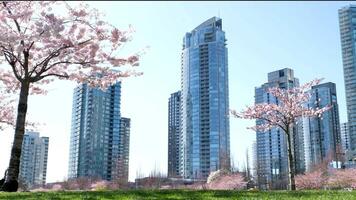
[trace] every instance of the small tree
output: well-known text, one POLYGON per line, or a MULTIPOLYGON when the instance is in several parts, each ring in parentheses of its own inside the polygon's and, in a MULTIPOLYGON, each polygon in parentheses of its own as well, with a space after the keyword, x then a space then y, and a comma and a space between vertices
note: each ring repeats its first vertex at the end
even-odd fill
POLYGON ((299 189, 321 189, 325 184, 327 180, 327 178, 323 170, 315 170, 317 171, 310 172, 304 173, 306 174, 297 175, 296 178, 296 188, 299 189))
POLYGON ((247 183, 245 179, 241 173, 234 173, 224 170, 217 170, 219 171, 212 172, 209 176, 207 180, 207 188, 209 189, 222 190, 228 190, 241 189, 245 187, 247 183))
POLYGON ((28 95, 33 94, 45 94, 46 90, 43 86, 55 80, 55 78, 71 80, 80 83, 86 83, 93 87, 100 87, 104 89, 122 78, 135 75, 142 75, 129 68, 117 68, 124 65, 133 66, 138 66, 139 54, 125 57, 118 55, 118 51, 130 38, 131 31, 122 31, 101 19, 102 15, 95 9, 91 9, 86 5, 82 4, 77 7, 72 7, 64 1, 57 2, 49 1, 1 1, 0 6, 0 64, 7 64, 0 72, 1 79, 7 90, 19 95, 14 139, 6 181, 0 189, 7 191, 16 191, 18 186, 19 165, 27 111, 28 95))
POLYGON ((335 169, 330 171, 329 179, 327 181, 327 186, 330 188, 340 189, 343 188, 351 188, 356 189, 356 169, 335 169))
POLYGON ((296 190, 295 181, 295 169, 294 156, 292 152, 292 139, 295 133, 293 131, 293 126, 297 121, 298 118, 305 117, 321 117, 322 113, 330 109, 330 105, 323 108, 308 108, 306 105, 309 101, 311 97, 309 90, 312 86, 318 84, 322 79, 316 79, 300 87, 296 87, 289 89, 283 89, 276 87, 270 88, 266 91, 278 99, 279 104, 271 103, 266 103, 256 104, 247 108, 244 112, 239 113, 234 110, 230 111, 232 115, 238 118, 263 120, 263 124, 252 127, 250 128, 254 130, 265 131, 275 128, 281 129, 287 135, 288 163, 288 168, 289 190, 296 190))

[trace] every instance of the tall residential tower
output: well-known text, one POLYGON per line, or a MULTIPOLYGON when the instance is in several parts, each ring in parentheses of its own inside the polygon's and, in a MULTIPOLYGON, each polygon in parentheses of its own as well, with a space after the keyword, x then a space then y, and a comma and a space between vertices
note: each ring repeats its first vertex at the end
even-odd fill
POLYGON ((19 179, 22 181, 30 188, 34 186, 43 186, 46 182, 47 167, 48 153, 49 137, 40 137, 39 132, 29 131, 27 130, 25 133, 22 145, 22 151, 20 161, 19 179))
POLYGON ((117 172, 119 160, 123 156, 120 156, 120 145, 130 145, 120 141, 123 137, 120 136, 122 128, 122 124, 120 111, 121 89, 121 83, 119 82, 109 87, 106 91, 96 88, 92 88, 85 84, 80 85, 74 89, 73 98, 71 136, 70 143, 69 169, 68 174, 69 178, 87 177, 94 178, 98 178, 106 180, 113 180, 118 172, 117 172))
POLYGON ((337 152, 341 146, 339 114, 336 91, 336 84, 329 82, 317 85, 311 87, 311 97, 308 104, 308 108, 314 108, 318 107, 321 108, 331 104, 332 108, 331 109, 323 113, 322 118, 317 117, 307 118, 303 120, 304 135, 305 145, 305 150, 306 170, 308 171, 313 170, 313 166, 317 165, 325 159, 340 160, 338 157, 340 152, 337 152))
POLYGON ((344 151, 346 152, 347 151, 350 149, 350 140, 348 128, 348 124, 346 121, 345 123, 341 123, 340 126, 341 142, 343 150, 344 151))
POLYGON ((180 138, 181 134, 180 134, 181 112, 180 113, 181 105, 181 92, 179 91, 172 94, 171 95, 169 99, 168 108, 168 177, 180 177, 179 162, 180 148, 180 138))
POLYGON ((356 160, 356 5, 351 5, 339 9, 339 21, 341 42, 342 52, 343 68, 345 85, 346 99, 347 113, 349 129, 350 141, 350 150, 355 153, 350 153, 350 159, 356 160))
MULTIPOLYGON (((263 132, 259 131, 256 132, 257 154, 257 172, 258 184, 261 189, 286 189, 288 181, 288 169, 287 146, 287 139, 283 130, 277 128, 273 128, 268 131, 263 132)), ((288 89, 299 86, 299 80, 294 77, 294 70, 286 68, 268 73, 268 82, 259 87, 255 88, 255 104, 266 103, 270 103, 279 104, 278 100, 271 94, 267 90, 268 88, 277 87, 284 89, 288 89)), ((304 161, 303 138, 302 129, 299 124, 293 127, 293 131, 297 133, 292 135, 294 143, 293 147, 296 166, 296 172, 300 172, 304 170, 304 161)), ((262 120, 256 120, 257 125, 264 123, 262 120)))
POLYGON ((183 41, 181 77, 182 115, 182 125, 181 129, 182 135, 181 141, 182 145, 181 165, 180 168, 183 178, 203 179, 207 178, 210 172, 223 168, 230 168, 230 142, 229 117, 228 60, 225 33, 222 28, 222 20, 214 16, 198 26, 190 32, 185 34, 183 41))

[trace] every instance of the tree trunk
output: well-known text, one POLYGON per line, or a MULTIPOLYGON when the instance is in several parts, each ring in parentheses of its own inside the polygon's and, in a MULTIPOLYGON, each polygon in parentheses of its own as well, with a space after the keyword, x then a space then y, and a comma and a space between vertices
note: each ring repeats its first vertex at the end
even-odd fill
POLYGON ((294 158, 292 150, 292 146, 291 133, 289 125, 287 128, 287 139, 288 157, 288 166, 289 184, 289 190, 296 190, 295 179, 295 171, 294 158))
POLYGON ((25 125, 27 109, 27 105, 29 92, 29 87, 30 83, 25 81, 21 82, 21 87, 19 99, 18 110, 17 115, 15 132, 13 144, 11 152, 11 156, 8 171, 6 177, 5 182, 2 188, 5 191, 13 192, 17 190, 18 187, 16 183, 16 189, 13 187, 15 187, 13 183, 17 182, 19 173, 20 161, 22 147, 23 137, 24 137, 25 125))

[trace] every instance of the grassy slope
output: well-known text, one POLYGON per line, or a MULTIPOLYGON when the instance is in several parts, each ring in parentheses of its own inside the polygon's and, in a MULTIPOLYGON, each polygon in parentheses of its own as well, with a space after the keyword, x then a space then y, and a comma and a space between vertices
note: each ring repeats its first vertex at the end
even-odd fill
POLYGON ((0 199, 31 199, 35 200, 50 199, 54 200, 58 199, 75 200, 79 200, 118 199, 122 200, 157 199, 202 199, 206 200, 217 199, 221 200, 240 199, 279 199, 283 200, 296 199, 326 200, 324 199, 337 200, 356 200, 356 191, 351 192, 343 191, 304 191, 290 192, 284 191, 262 192, 232 191, 198 191, 176 190, 131 190, 129 191, 116 191, 88 192, 84 191, 72 192, 54 192, 10 193, 0 193, 0 199))

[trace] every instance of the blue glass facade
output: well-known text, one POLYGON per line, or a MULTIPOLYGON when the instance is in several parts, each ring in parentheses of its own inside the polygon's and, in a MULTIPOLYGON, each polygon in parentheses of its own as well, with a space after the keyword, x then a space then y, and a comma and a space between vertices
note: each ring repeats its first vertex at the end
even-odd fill
POLYGON ((80 85, 74 89, 73 97, 72 122, 70 144, 69 168, 68 175, 69 178, 86 177, 100 178, 106 180, 112 180, 116 164, 119 157, 120 120, 120 112, 121 84, 119 81, 105 91, 95 88, 91 88, 85 84, 80 85))
POLYGON ((229 109, 227 49, 226 44, 225 33, 222 29, 222 20, 218 18, 213 17, 200 25, 190 32, 186 34, 183 40, 182 65, 181 87, 182 97, 181 150, 182 154, 180 160, 181 161, 180 168, 183 177, 188 178, 204 179, 208 176, 210 172, 222 168, 226 168, 230 167, 230 149, 229 122, 228 113, 229 109))
POLYGON ((308 104, 309 108, 314 108, 318 107, 322 108, 328 105, 332 105, 332 108, 323 114, 322 118, 310 118, 306 119, 306 124, 304 121, 304 127, 306 158, 306 167, 308 171, 313 170, 313 166, 318 164, 326 158, 336 160, 338 159, 336 152, 337 148, 341 147, 341 141, 340 128, 339 115, 336 91, 336 84, 329 82, 328 83, 320 84, 312 87, 311 94, 311 98, 308 104))
POLYGON ((49 137, 40 137, 39 132, 31 131, 26 129, 23 140, 22 147, 22 151, 20 160, 19 173, 19 179, 30 189, 34 187, 42 186, 46 184, 47 164, 48 157, 49 137))
POLYGON ((354 153, 349 154, 356 160, 356 44, 356 6, 351 5, 343 8, 339 9, 339 18, 340 34, 342 51, 342 55, 344 76, 346 97, 346 101, 349 130, 350 140, 350 148, 354 153))
POLYGON ((180 127, 181 121, 181 93, 179 90, 178 92, 172 93, 169 99, 168 108, 168 177, 181 177, 180 172, 179 159, 180 151, 179 145, 180 147, 181 131, 180 127))
POLYGON ((346 122, 342 123, 341 122, 340 127, 341 140, 343 151, 347 152, 346 151, 350 150, 350 140, 348 128, 348 123, 346 122))
MULTIPOLYGON (((257 155, 257 175, 259 188, 264 189, 286 189, 288 181, 288 168, 287 147, 287 143, 285 133, 280 128, 274 128, 266 132, 256 131, 257 155)), ((255 104, 264 103, 270 103, 279 104, 278 100, 274 96, 267 92, 267 89, 273 87, 279 87, 283 89, 287 89, 299 86, 299 80, 294 77, 294 73, 292 69, 287 68, 268 73, 268 82, 259 87, 255 87, 255 104)), ((301 128, 299 125, 295 125, 293 129, 296 133, 293 138, 294 142, 294 152, 297 165, 295 170, 299 171, 303 170, 303 154, 299 154, 303 151, 303 142, 299 142, 302 140, 301 128)), ((256 120, 257 125, 263 124, 264 120, 256 120)))

